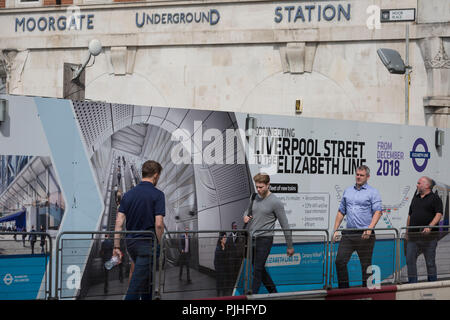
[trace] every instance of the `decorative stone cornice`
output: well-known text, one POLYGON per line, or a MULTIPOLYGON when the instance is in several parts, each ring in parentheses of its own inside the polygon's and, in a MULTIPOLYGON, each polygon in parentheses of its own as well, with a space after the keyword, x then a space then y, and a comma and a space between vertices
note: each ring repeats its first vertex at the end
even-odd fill
POLYGON ((16 50, 5 49, 0 51, 0 74, 2 77, 6 75, 5 91, 7 94, 9 90, 8 85, 10 82, 11 76, 11 72, 14 60, 17 55, 18 51, 16 50))
POLYGON ((441 37, 440 42, 440 48, 438 52, 434 58, 430 60, 431 59, 425 59, 424 64, 425 62, 425 67, 428 69, 450 69, 450 60, 448 56, 445 51, 445 49, 443 44, 443 40, 441 37))
POLYGON ((4 49, 0 51, 0 65, 2 65, 4 70, 6 73, 6 93, 19 93, 14 91, 20 87, 20 85, 25 64, 27 60, 29 51, 27 50, 4 49))
POLYGON ((4 67, 7 74, 10 73, 13 62, 18 52, 18 50, 10 49, 5 49, 0 51, 0 64, 4 67))

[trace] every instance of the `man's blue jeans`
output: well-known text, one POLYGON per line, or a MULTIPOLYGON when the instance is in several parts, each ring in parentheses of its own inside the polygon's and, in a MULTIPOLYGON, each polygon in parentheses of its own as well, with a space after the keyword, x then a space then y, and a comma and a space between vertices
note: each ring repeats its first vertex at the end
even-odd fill
POLYGON ((409 283, 417 283, 417 259, 421 252, 424 254, 427 270, 428 277, 428 281, 437 281, 437 270, 435 260, 437 243, 437 239, 429 239, 425 240, 408 240, 407 245, 406 253, 407 253, 406 257, 408 276, 409 283))
POLYGON ((153 240, 141 240, 136 242, 131 246, 127 247, 128 252, 135 265, 131 280, 124 300, 151 300, 152 296, 152 279, 153 257, 153 250, 151 242, 153 240))
POLYGON ((252 290, 253 294, 257 294, 262 282, 269 292, 270 293, 277 293, 276 287, 265 267, 265 264, 271 249, 273 241, 273 237, 255 237, 255 245, 253 253, 253 279, 252 290))

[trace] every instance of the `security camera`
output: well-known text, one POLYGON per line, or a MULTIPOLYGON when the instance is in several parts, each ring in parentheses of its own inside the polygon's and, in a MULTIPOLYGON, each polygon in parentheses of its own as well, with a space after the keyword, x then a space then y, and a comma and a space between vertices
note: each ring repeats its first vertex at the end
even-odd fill
POLYGON ((88 46, 88 47, 90 54, 94 56, 98 56, 101 52, 102 50, 102 46, 99 40, 95 39, 91 40, 88 46))
POLYGON ((382 48, 377 50, 378 55, 383 63, 390 73, 397 74, 405 74, 407 66, 406 67, 400 55, 397 51, 390 49, 382 48))
POLYGON ((85 62, 79 67, 73 70, 73 74, 72 81, 77 79, 80 75, 81 73, 86 67, 90 60, 92 56, 97 56, 101 53, 102 49, 102 46, 99 40, 95 39, 94 39, 90 41, 88 46, 89 54, 85 62))

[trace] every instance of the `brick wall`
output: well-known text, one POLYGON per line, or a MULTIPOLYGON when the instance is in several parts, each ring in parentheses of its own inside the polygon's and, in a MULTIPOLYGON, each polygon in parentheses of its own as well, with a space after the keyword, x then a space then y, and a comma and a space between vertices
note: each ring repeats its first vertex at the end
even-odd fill
MULTIPOLYGON (((52 6, 60 4, 63 5, 71 5, 73 4, 73 0, 59 0, 60 2, 61 3, 57 3, 57 0, 44 0, 43 5, 46 6, 52 6)), ((5 0, 0 0, 0 1, 4 1, 5 0)))
MULTIPOLYGON (((53 6, 58 5, 57 1, 59 1, 61 5, 71 5, 73 4, 73 0, 43 0, 43 5, 46 6, 53 6)), ((0 8, 6 8, 6 0, 0 0, 0 8)))

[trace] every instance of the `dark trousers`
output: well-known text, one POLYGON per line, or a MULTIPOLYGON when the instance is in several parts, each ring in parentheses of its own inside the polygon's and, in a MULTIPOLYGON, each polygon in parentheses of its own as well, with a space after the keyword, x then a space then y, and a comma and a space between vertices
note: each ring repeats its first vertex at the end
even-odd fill
MULTIPOLYGON (((107 268, 103 268, 104 274, 104 293, 107 293, 108 292, 109 280, 109 272, 110 270, 105 269, 107 268)), ((106 261, 103 262, 103 263, 104 264, 106 261)))
POLYGON ((153 259, 153 250, 152 246, 147 239, 147 241, 141 241, 126 249, 135 265, 132 277, 124 300, 151 300, 152 294, 152 281, 153 259))
POLYGON ((349 279, 347 265, 354 251, 357 252, 361 265, 362 277, 362 286, 366 288, 369 275, 366 270, 372 263, 372 256, 375 243, 375 235, 372 233, 369 239, 365 240, 361 238, 363 231, 348 233, 342 235, 342 238, 339 244, 338 251, 335 262, 339 288, 349 288, 349 279))
MULTIPOLYGON (((103 268, 104 274, 104 293, 106 293, 108 292, 109 282, 109 275, 112 270, 108 270, 105 268, 103 268)), ((119 270, 119 280, 121 284, 123 281, 123 266, 124 262, 122 260, 122 263, 121 263, 117 266, 119 270)), ((103 260, 103 265, 104 265, 109 259, 107 260, 103 260)))
POLYGON ((190 281, 190 269, 189 265, 190 259, 190 253, 180 253, 179 260, 179 277, 180 281, 182 279, 183 267, 184 266, 186 266, 187 272, 187 280, 190 281))
POLYGON ((226 282, 227 284, 226 273, 225 268, 222 267, 221 269, 217 270, 216 271, 216 286, 217 296, 226 296, 228 292, 228 288, 226 282))
POLYGON ((418 281, 417 274, 417 259, 421 252, 424 254, 426 265, 428 277, 428 281, 437 281, 437 270, 435 260, 436 255, 437 239, 429 237, 431 239, 422 239, 418 240, 414 239, 407 242, 407 249, 406 260, 407 264, 408 276, 409 283, 415 283, 418 281))
POLYGON ((252 293, 257 294, 261 285, 261 283, 265 286, 269 293, 277 293, 276 287, 272 279, 266 269, 265 264, 270 252, 273 242, 273 237, 255 237, 255 244, 253 252, 253 274, 252 293))

